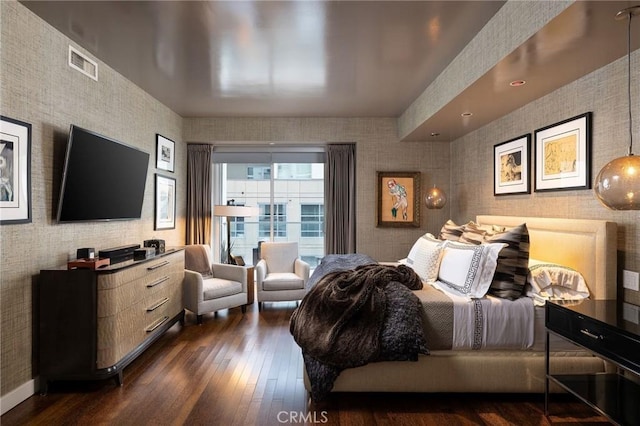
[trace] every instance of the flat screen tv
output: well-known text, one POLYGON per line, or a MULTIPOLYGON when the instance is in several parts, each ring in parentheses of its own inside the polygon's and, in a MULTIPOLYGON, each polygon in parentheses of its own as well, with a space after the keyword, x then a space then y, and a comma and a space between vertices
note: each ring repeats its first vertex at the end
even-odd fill
POLYGON ((74 125, 71 125, 67 146, 57 214, 57 222, 102 221, 140 219, 141 215, 149 160, 149 154, 141 150, 74 125))

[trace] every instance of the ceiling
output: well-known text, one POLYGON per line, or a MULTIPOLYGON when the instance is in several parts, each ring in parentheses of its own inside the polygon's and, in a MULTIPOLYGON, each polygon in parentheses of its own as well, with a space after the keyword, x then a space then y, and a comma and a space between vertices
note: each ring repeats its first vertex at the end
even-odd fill
MULTIPOLYGON (((503 5, 502 1, 127 1, 24 1, 24 5, 104 62, 183 117, 398 117, 423 92, 503 5)), ((569 7, 546 27, 506 58, 407 136, 406 140, 429 140, 431 132, 439 132, 443 140, 452 140, 624 55, 626 51, 626 25, 612 19, 618 9, 630 6, 629 2, 580 2, 569 7), (528 80, 516 96, 504 90, 511 78, 528 80), (475 108, 473 120, 461 120, 459 112, 475 108), (492 98, 491 107, 477 103, 492 98)))

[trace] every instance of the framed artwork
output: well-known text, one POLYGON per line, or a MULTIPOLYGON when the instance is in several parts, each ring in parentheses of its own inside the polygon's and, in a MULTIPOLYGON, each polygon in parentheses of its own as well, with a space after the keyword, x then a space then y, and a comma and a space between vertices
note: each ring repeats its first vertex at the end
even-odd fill
POLYGON ((535 191, 550 191, 584 189, 591 189, 591 131, 592 113, 588 112, 540 129, 535 131, 535 191))
POLYGON ((421 181, 420 172, 377 172, 377 227, 420 227, 420 185, 421 181))
POLYGON ((170 172, 174 172, 175 160, 175 142, 158 134, 156 134, 157 141, 156 158, 156 168, 158 169, 165 170, 170 172))
POLYGON ((164 176, 159 174, 155 174, 155 213, 154 230, 175 229, 176 198, 176 180, 173 178, 164 176))
POLYGON ((530 155, 531 135, 527 134, 502 143, 494 145, 494 195, 525 194, 530 193, 530 155))
POLYGON ((32 222, 31 207, 31 172, 30 168, 31 142, 31 124, 9 118, 4 116, 0 116, 0 224, 9 224, 28 223, 32 222))

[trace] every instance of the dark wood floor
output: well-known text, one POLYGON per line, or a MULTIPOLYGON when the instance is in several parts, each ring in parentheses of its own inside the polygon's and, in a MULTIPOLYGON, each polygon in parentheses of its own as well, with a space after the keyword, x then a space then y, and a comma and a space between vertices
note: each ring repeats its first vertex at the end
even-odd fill
POLYGON ((80 383, 53 383, 47 396, 35 395, 0 417, 2 425, 177 425, 267 425, 290 424, 361 425, 578 425, 607 424, 605 419, 594 414, 592 410, 569 396, 554 396, 550 407, 552 416, 545 418, 542 395, 404 394, 336 394, 321 404, 308 404, 302 376, 302 357, 288 330, 288 320, 295 307, 293 303, 266 304, 260 313, 254 303, 244 316, 239 308, 220 312, 217 317, 206 315, 202 326, 195 325, 195 317, 188 313, 186 326, 177 324, 124 371, 124 385, 118 388, 112 380, 80 383))

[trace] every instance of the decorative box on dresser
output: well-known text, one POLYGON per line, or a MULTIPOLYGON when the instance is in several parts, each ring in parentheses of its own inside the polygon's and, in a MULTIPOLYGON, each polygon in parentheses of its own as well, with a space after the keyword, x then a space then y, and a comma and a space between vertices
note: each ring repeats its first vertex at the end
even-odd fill
POLYGON ((87 269, 50 269, 41 271, 37 290, 38 338, 36 342, 41 393, 46 393, 48 382, 58 380, 82 380, 115 377, 117 383, 122 385, 122 372, 124 368, 178 321, 184 321, 184 306, 182 296, 182 288, 184 276, 184 249, 172 249, 150 259, 126 261, 95 270, 87 269))

